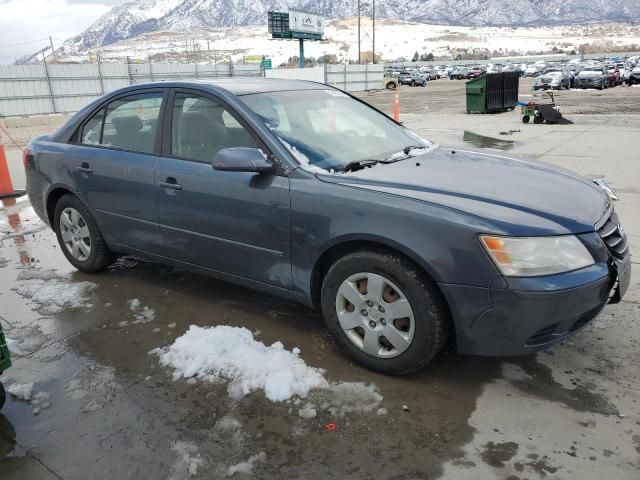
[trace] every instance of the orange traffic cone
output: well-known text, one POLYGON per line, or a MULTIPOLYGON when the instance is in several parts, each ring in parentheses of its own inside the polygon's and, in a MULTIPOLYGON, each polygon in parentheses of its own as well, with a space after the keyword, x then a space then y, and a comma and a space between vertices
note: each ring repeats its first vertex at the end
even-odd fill
POLYGON ((399 97, 399 93, 400 92, 396 91, 395 96, 393 117, 396 122, 400 122, 400 110, 399 97))
POLYGON ((5 198, 12 198, 21 196, 25 194, 25 190, 14 190, 9 171, 6 157, 4 149, 4 146, 0 144, 0 199, 5 198))

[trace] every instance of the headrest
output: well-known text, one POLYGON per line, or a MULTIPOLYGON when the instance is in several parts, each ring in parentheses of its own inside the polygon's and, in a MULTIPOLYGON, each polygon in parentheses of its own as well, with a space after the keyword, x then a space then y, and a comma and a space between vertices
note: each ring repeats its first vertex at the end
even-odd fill
POLYGON ((143 126, 142 120, 136 115, 132 115, 130 116, 120 116, 112 118, 112 123, 117 133, 133 133, 137 132, 141 130, 143 126))

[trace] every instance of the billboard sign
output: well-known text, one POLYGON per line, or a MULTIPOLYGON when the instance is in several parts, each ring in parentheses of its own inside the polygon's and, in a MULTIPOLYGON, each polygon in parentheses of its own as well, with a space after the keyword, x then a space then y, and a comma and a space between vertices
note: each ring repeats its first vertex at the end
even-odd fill
POLYGON ((262 63, 263 59, 265 58, 264 55, 245 55, 244 58, 244 63, 247 64, 258 64, 262 63))
POLYGON ((292 10, 289 10, 289 29, 296 37, 295 33, 309 34, 312 36, 322 36, 324 32, 324 17, 314 14, 292 10))

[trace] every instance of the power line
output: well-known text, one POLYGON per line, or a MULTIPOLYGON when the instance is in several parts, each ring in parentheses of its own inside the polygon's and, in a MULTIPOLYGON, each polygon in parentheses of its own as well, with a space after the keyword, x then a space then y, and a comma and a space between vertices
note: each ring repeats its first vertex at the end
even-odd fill
POLYGON ((20 46, 29 45, 38 43, 43 42, 47 42, 49 38, 44 38, 46 39, 34 40, 34 41, 18 43, 14 44, 0 45, 0 48, 10 48, 20 46))

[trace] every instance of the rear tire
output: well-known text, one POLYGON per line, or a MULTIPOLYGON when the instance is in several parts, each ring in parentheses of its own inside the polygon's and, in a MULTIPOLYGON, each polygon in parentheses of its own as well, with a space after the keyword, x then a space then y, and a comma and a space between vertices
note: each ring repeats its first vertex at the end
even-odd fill
POLYGON ((77 269, 86 273, 93 273, 103 270, 114 262, 116 257, 108 247, 94 219, 89 211, 81 201, 73 195, 67 194, 60 198, 55 207, 54 218, 54 228, 61 249, 68 261, 77 269), (67 224, 75 212, 80 215, 76 223, 81 227, 67 224))
POLYGON ((530 121, 530 116, 528 115, 526 115, 522 117, 522 121, 523 123, 528 124, 530 121))
POLYGON ((0 383, 0 409, 2 409, 6 401, 6 391, 1 381, 0 383))
POLYGON ((422 368, 437 354, 445 342, 449 318, 447 307, 434 283, 410 261, 397 255, 379 250, 362 250, 347 255, 337 260, 329 269, 324 279, 321 294, 321 303, 324 320, 328 329, 350 357, 365 367, 385 374, 402 375, 422 368), (377 278, 379 288, 369 288, 377 278), (347 295, 353 299, 354 303, 347 301, 347 295), (367 308, 368 314, 361 314, 367 308))

